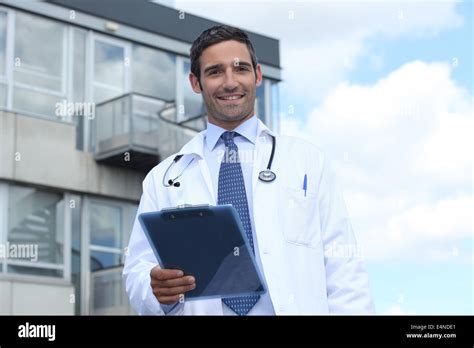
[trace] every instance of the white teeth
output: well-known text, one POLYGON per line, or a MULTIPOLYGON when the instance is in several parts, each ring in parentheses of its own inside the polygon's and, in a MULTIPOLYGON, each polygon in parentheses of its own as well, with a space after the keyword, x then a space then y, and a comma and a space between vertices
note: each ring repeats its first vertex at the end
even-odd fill
POLYGON ((219 97, 219 99, 230 100, 240 99, 243 96, 230 96, 226 97, 219 97))

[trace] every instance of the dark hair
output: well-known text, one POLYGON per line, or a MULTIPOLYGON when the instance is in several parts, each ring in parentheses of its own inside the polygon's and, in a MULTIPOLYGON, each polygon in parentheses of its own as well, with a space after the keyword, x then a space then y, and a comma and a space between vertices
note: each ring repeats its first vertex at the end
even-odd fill
POLYGON ((252 62, 251 62, 256 76, 257 59, 253 45, 245 32, 237 28, 225 25, 219 25, 210 28, 202 32, 198 38, 193 43, 190 51, 191 65, 191 72, 197 77, 200 85, 200 58, 204 50, 210 46, 225 41, 234 40, 246 44, 249 51, 252 62))

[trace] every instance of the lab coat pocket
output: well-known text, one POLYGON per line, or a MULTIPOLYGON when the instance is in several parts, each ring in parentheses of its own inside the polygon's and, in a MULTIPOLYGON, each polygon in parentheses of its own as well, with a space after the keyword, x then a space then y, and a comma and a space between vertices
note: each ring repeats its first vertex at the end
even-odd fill
POLYGON ((316 247, 320 241, 320 232, 319 213, 317 207, 317 197, 313 194, 305 194, 304 190, 291 188, 282 188, 282 201, 280 201, 282 225, 281 223, 282 232, 286 242, 302 246, 311 247, 316 247))

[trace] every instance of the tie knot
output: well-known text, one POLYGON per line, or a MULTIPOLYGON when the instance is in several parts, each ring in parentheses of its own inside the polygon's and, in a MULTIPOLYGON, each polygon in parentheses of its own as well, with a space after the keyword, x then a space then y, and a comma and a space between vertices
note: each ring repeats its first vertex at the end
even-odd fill
POLYGON ((232 131, 225 131, 221 136, 224 141, 227 144, 225 145, 233 143, 233 140, 236 134, 236 132, 232 131))

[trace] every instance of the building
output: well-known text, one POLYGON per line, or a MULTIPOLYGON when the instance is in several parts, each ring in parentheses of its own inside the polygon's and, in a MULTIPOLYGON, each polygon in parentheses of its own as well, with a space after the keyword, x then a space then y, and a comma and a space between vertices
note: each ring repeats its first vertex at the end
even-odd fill
MULTIPOLYGON (((0 2, 0 314, 131 314, 121 279, 123 257, 141 193, 141 183, 148 170, 165 157, 176 151, 191 137, 206 126, 206 118, 200 96, 193 93, 186 79, 190 69, 189 50, 191 43, 200 32, 217 23, 144 0, 89 1, 85 0, 27 1, 4 0, 0 2)), ((264 82, 257 90, 257 114, 273 129, 278 129, 279 42, 274 39, 250 33, 263 68, 264 82)))

